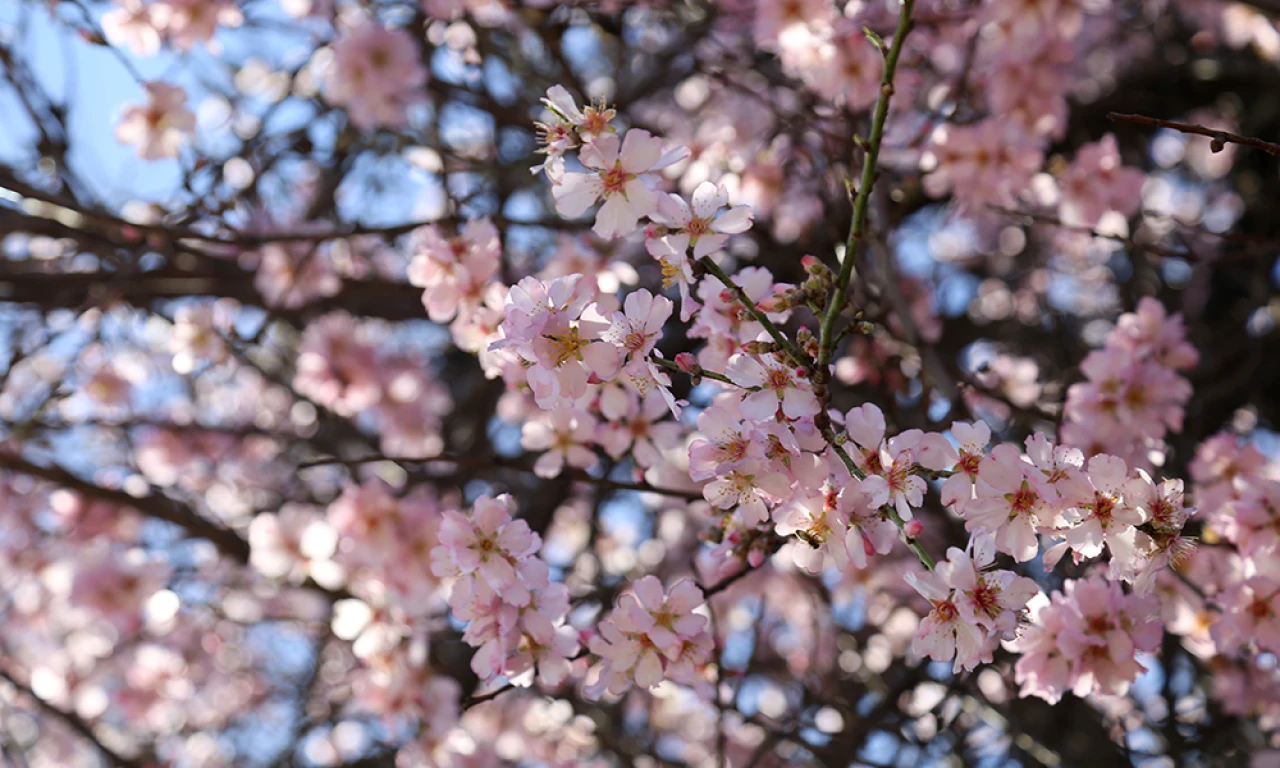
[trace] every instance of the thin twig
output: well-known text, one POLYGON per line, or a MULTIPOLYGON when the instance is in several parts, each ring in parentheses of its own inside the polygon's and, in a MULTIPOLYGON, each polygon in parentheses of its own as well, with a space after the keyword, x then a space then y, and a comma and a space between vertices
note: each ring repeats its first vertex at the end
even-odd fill
POLYGON ((1280 156, 1280 144, 1194 124, 1172 121, 1141 115, 1110 112, 1106 116, 1108 120, 1115 122, 1124 122, 1169 129, 1184 133, 1204 136, 1211 139, 1210 151, 1217 152, 1222 150, 1227 142, 1259 149, 1273 156, 1280 156))
POLYGON ((732 292, 737 300, 768 333, 778 345, 782 347, 797 365, 807 366, 812 364, 809 357, 798 348, 767 316, 746 293, 744 289, 736 283, 724 272, 722 268, 708 257, 704 257, 697 262, 714 276, 728 289, 732 292))
POLYGON ((38 696, 30 687, 19 682, 5 670, 0 669, 0 678, 6 681, 21 693, 34 701, 39 709, 45 714, 58 720, 88 741, 109 760, 112 765, 118 768, 143 768, 147 763, 141 760, 129 758, 115 751, 101 742, 94 732, 91 725, 75 713, 62 710, 38 696))
MULTIPOLYGON (((375 455, 349 459, 330 457, 300 463, 299 470, 329 465, 357 466, 363 464, 380 462, 405 463, 422 463, 445 462, 472 468, 499 468, 531 473, 535 472, 534 467, 515 460, 498 457, 471 457, 452 454, 439 454, 432 457, 408 457, 375 455)), ((659 487, 643 482, 632 483, 593 477, 584 470, 566 467, 563 471, 568 473, 573 480, 597 486, 609 490, 622 490, 653 493, 692 500, 704 498, 700 492, 659 487)))
POLYGON ((825 375, 825 368, 830 362, 834 347, 836 321, 846 302, 846 294, 852 274, 856 250, 862 238, 866 225, 871 191, 877 177, 877 163, 884 133, 884 128, 894 87, 893 83, 898 61, 907 36, 912 28, 911 16, 915 0, 903 0, 900 15, 891 45, 885 54, 884 68, 872 122, 870 135, 865 144, 865 155, 861 178, 853 206, 853 215, 838 278, 821 323, 817 366, 821 375, 825 375))

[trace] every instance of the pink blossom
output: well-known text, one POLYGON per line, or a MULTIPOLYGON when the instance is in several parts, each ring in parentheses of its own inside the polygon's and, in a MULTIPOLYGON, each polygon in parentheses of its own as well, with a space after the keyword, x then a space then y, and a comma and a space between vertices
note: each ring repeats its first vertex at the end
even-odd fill
POLYGON ((330 102, 346 109, 353 124, 361 130, 370 131, 383 126, 397 130, 407 125, 406 108, 421 97, 428 74, 422 63, 421 51, 411 35, 404 30, 387 28, 374 21, 361 21, 339 38, 335 44, 332 69, 325 83, 325 94, 330 102))
POLYGON ((942 435, 930 433, 921 438, 918 454, 920 464, 930 469, 953 471, 952 475, 943 482, 940 493, 941 503, 952 507, 962 515, 973 496, 974 487, 990 436, 990 429, 985 422, 979 421, 973 424, 962 422, 953 422, 950 430, 960 444, 958 453, 942 435))
MULTIPOLYGON (((1107 211, 1116 211, 1127 217, 1135 214, 1141 202, 1141 192, 1145 177, 1141 171, 1123 166, 1114 134, 1106 134, 1100 141, 1086 144, 1079 148, 1072 163, 1059 177, 1062 199, 1059 208, 1060 218, 1071 226, 1095 227, 1107 211)), ((1145 301, 1159 304, 1148 297, 1144 297, 1145 301)))
POLYGON ((576 148, 582 144, 589 144, 602 136, 616 131, 611 122, 616 114, 615 110, 607 108, 602 97, 598 104, 589 104, 582 108, 578 107, 571 94, 562 85, 554 85, 548 89, 542 103, 552 115, 554 120, 536 123, 539 143, 543 146, 538 152, 548 155, 548 162, 534 168, 534 173, 546 169, 554 182, 561 178, 563 172, 557 161, 568 151, 576 148))
POLYGON ((1007 640, 1012 639, 1019 620, 1019 615, 1029 600, 1039 592, 1037 585, 1030 579, 1006 570, 992 570, 996 549, 990 536, 983 534, 972 537, 968 552, 953 548, 948 549, 948 559, 937 566, 937 574, 956 591, 954 601, 963 620, 981 627, 988 633, 1007 640))
POLYGON ((635 231, 638 219, 657 211, 659 177, 656 172, 684 158, 689 150, 682 147, 662 153, 662 140, 641 129, 630 129, 620 143, 615 135, 604 135, 581 150, 580 161, 591 171, 586 173, 568 172, 559 181, 553 180, 553 192, 559 214, 569 218, 578 217, 603 197, 605 201, 597 215, 594 231, 601 237, 612 239, 635 231))
POLYGON ((1257 562, 1253 575, 1230 587, 1223 595, 1223 614, 1221 620, 1212 627, 1211 634, 1220 647, 1239 647, 1250 642, 1255 642, 1260 649, 1280 654, 1280 569, 1275 565, 1274 558, 1257 562))
POLYGON ((101 24, 106 40, 112 45, 128 47, 135 55, 146 57, 156 54, 159 50, 161 42, 161 32, 156 14, 157 5, 144 3, 143 0, 116 0, 115 7, 103 14, 101 24))
POLYGON ((1042 153, 1021 129, 996 118, 990 118, 972 126, 947 125, 937 128, 931 140, 928 157, 935 165, 924 179, 925 190, 932 196, 941 197, 949 191, 963 204, 978 207, 989 204, 1010 205, 1018 192, 1024 188, 1043 162, 1042 153))
POLYGON ((780 411, 788 420, 810 418, 819 412, 820 406, 809 381, 798 374, 795 368, 774 355, 754 355, 738 354, 729 360, 725 373, 737 386, 748 388, 760 388, 743 399, 740 407, 743 417, 755 421, 772 421, 780 411))
POLYGON ((498 272, 503 250, 497 229, 488 218, 470 220, 455 238, 445 238, 434 224, 415 231, 412 236, 412 247, 416 253, 408 268, 408 279, 411 284, 424 288, 423 303, 431 320, 438 323, 450 321, 456 314, 473 310, 483 304, 485 288, 498 272))
POLYGON ((195 116, 186 105, 187 95, 182 87, 159 81, 153 81, 145 84, 148 101, 146 105, 129 106, 115 129, 117 141, 137 145, 139 156, 146 161, 177 157, 196 125, 195 116))
POLYGON ((724 473, 718 475, 702 489, 704 498, 718 509, 735 510, 742 524, 749 527, 758 525, 769 519, 768 502, 786 500, 791 494, 791 482, 786 476, 770 470, 767 464, 760 461, 744 461, 724 473))
POLYGON ((763 459, 763 446, 754 440, 752 427, 744 422, 734 395, 726 395, 721 397, 710 407, 699 414, 697 421, 698 430, 702 437, 694 439, 689 446, 690 478, 700 481, 718 475, 722 475, 749 459, 763 459))
POLYGON ((342 283, 328 246, 293 243, 272 243, 262 247, 261 258, 253 285, 268 306, 296 309, 317 298, 336 295, 341 289, 342 283))
POLYGON ((208 43, 213 37, 218 25, 236 27, 242 23, 243 17, 235 0, 158 0, 153 11, 155 17, 164 29, 166 38, 181 50, 188 50, 200 43, 208 43))
POLYGON ((446 511, 440 525, 439 540, 440 546, 432 552, 433 570, 442 577, 454 571, 463 575, 478 573, 499 596, 517 605, 527 604, 529 600, 528 587, 520 584, 518 566, 521 560, 536 552, 540 545, 540 536, 530 531, 525 520, 512 520, 515 502, 508 494, 494 498, 483 496, 476 500, 471 513, 467 515, 452 511, 446 511))
POLYGON ((912 520, 912 507, 921 506, 926 485, 924 479, 912 473, 915 466, 915 452, 917 437, 908 431, 889 440, 879 451, 879 473, 870 475, 863 481, 862 487, 874 508, 891 503, 903 520, 912 520))
POLYGON ((824 98, 839 104, 844 104, 856 111, 865 109, 875 103, 879 95, 881 78, 883 71, 883 56, 871 43, 859 25, 841 19, 830 41, 824 42, 817 50, 812 65, 801 68, 800 75, 805 84, 824 98))
POLYGON ((954 668, 956 672, 973 669, 982 659, 983 634, 979 626, 962 617, 956 601, 956 594, 940 573, 933 572, 907 573, 904 577, 907 583, 929 602, 932 607, 930 613, 922 620, 912 643, 912 649, 916 654, 940 661, 954 660, 954 668))
POLYGON ((618 418, 600 424, 597 433, 597 441, 611 457, 617 460, 629 453, 639 467, 646 468, 654 466, 662 461, 661 451, 674 449, 680 444, 683 430, 677 422, 659 420, 667 411, 665 400, 656 397, 638 398, 633 395, 629 398, 626 411, 618 418))
POLYGON ((872 505, 864 490, 865 486, 852 479, 839 490, 837 506, 841 514, 845 516, 849 526, 846 536, 846 545, 850 563, 856 569, 865 569, 872 554, 889 554, 897 540, 897 529, 884 512, 872 505))
POLYGON ((250 564, 266 577, 301 582, 309 575, 312 560, 328 560, 335 552, 337 541, 336 533, 324 520, 316 510, 306 505, 287 503, 276 513, 261 513, 255 516, 249 527, 250 564))
POLYGON ((1127 468, 1122 460, 1114 456, 1098 455, 1089 460, 1086 476, 1092 485, 1087 491, 1063 500, 1070 506, 1066 519, 1070 526, 1063 536, 1070 547, 1084 557, 1095 557, 1101 554, 1104 543, 1110 550, 1113 561, 1126 564, 1134 555, 1136 527, 1144 522, 1143 514, 1124 499, 1123 494, 1127 478, 1127 468))
POLYGON ((1067 689, 1082 697, 1092 692, 1110 695, 1122 695, 1144 667, 1134 658, 1138 651, 1152 652, 1158 647, 1162 633, 1157 614, 1158 606, 1154 598, 1124 594, 1118 582, 1109 582, 1095 576, 1087 580, 1067 581, 1063 592, 1055 592, 1049 599, 1039 598, 1031 602, 1032 624, 1009 647, 1022 654, 1015 667, 1016 679, 1022 686, 1022 695, 1034 695, 1054 704, 1067 689))
POLYGON ((977 498, 966 506, 963 513, 969 531, 984 530, 991 534, 999 551, 1012 555, 1017 562, 1025 562, 1034 558, 1039 549, 1037 535, 1039 528, 1051 524, 1053 516, 1048 503, 1041 495, 1038 485, 1030 481, 1027 474, 1035 471, 1032 466, 1022 461, 1017 449, 1009 444, 995 446, 990 457, 981 460, 977 486, 977 498))
MULTIPOLYGON (((846 542, 848 527, 847 513, 840 510, 835 489, 828 489, 822 493, 801 496, 781 506, 774 512, 775 530, 779 536, 796 536, 799 540, 792 549, 795 564, 813 574, 820 574, 824 563, 824 556, 829 557, 836 568, 842 570, 849 567, 851 553, 846 542)), ((854 540, 859 552, 863 551, 860 538, 854 540)))
POLYGON ((588 688, 588 695, 597 697, 606 690, 616 694, 625 690, 633 684, 643 688, 653 687, 670 674, 682 671, 686 684, 694 682, 690 676, 691 668, 705 664, 714 646, 706 629, 706 617, 693 613, 704 601, 703 592, 690 581, 682 580, 665 593, 656 577, 647 576, 633 583, 634 594, 624 594, 608 617, 598 624, 598 633, 590 641, 590 651, 602 660, 595 670, 596 682, 588 688))
POLYGON ((596 420, 588 412, 580 410, 558 409, 539 419, 528 421, 522 426, 522 446, 528 450, 545 451, 535 462, 534 468, 537 476, 549 478, 558 476, 566 465, 586 470, 598 461, 597 454, 590 448, 594 443, 596 431, 596 420))
POLYGON ((624 359, 646 359, 662 335, 662 329, 672 312, 672 303, 663 296, 653 296, 649 291, 642 289, 627 295, 624 304, 625 311, 613 313, 611 325, 603 334, 603 339, 618 346, 624 359))
POLYGON ((681 298, 681 308, 680 317, 682 322, 688 322, 700 305, 690 297, 690 287, 695 281, 692 269, 692 262, 688 254, 689 237, 686 233, 646 239, 646 249, 659 263, 663 278, 663 288, 668 290, 673 284, 677 285, 681 298))
POLYGON ((728 194, 724 187, 710 182, 702 182, 693 192, 690 204, 678 195, 664 195, 659 198, 656 212, 651 216, 657 223, 688 236, 688 245, 693 247, 693 260, 700 259, 723 248, 730 235, 744 232, 750 229, 753 215, 750 206, 742 205, 723 210, 728 204, 728 194))

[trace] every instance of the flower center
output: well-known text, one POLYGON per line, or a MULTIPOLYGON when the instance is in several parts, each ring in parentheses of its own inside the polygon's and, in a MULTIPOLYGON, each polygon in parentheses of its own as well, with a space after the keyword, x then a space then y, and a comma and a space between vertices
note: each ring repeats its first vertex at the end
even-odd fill
POLYGON ((690 221, 685 230, 690 237, 691 243, 696 241, 699 236, 707 234, 711 231, 711 220, 694 216, 690 221))
POLYGON ((642 332, 632 331, 625 336, 623 343, 626 349, 632 352, 638 351, 644 348, 646 344, 647 338, 642 332))
POLYGON ((663 279, 663 285, 664 289, 669 288, 682 274, 681 266, 665 258, 661 258, 659 261, 663 279))
POLYGON ((581 338, 578 328, 570 328, 567 333, 545 335, 552 343, 552 354, 555 367, 560 367, 571 359, 582 360, 581 350, 590 342, 581 338))
POLYGON ((613 168, 602 174, 602 184, 605 197, 621 194, 625 196, 625 187, 628 182, 636 177, 634 174, 630 174, 625 171, 619 161, 613 168))
POLYGON ((955 621, 958 616, 958 610, 952 601, 949 599, 945 601, 938 601, 933 603, 934 611, 942 623, 949 623, 955 621))
POLYGON ((791 383, 791 378, 788 371, 780 368, 776 368, 769 371, 767 378, 767 383, 769 388, 779 391, 788 387, 791 383))

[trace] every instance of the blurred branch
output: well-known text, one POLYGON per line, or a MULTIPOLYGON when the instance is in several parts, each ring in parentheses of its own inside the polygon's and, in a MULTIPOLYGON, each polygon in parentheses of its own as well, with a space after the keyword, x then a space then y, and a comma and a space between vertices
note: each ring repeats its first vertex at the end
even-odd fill
POLYGON ((8 671, 0 669, 0 678, 6 681, 20 693, 33 700, 42 713, 60 722, 92 744, 112 765, 118 768, 147 768, 151 763, 145 760, 126 757, 102 743, 95 733, 91 724, 73 712, 65 711, 49 703, 39 696, 28 686, 15 679, 8 671))
POLYGON ((1199 125, 1167 120, 1140 115, 1109 112, 1105 117, 1114 122, 1125 122, 1174 130, 1179 132, 1207 137, 1211 139, 1210 151, 1217 152, 1222 150, 1227 142, 1259 149, 1273 156, 1280 156, 1280 144, 1199 125))
MULTIPOLYGON (((299 469, 330 465, 342 465, 350 467, 363 464, 380 462, 405 463, 425 463, 444 462, 475 468, 498 468, 530 473, 536 473, 534 467, 515 460, 497 456, 485 457, 472 457, 450 454, 441 454, 431 457, 368 456, 354 459, 326 458, 300 463, 299 469)), ((623 482, 594 477, 584 470, 566 466, 562 471, 575 481, 592 485, 608 490, 647 492, 691 500, 702 500, 701 492, 658 487, 645 482, 623 482)))
POLYGON ((33 477, 46 480, 83 495, 134 509, 147 516, 176 525, 194 537, 210 541, 221 552, 242 564, 249 562, 249 544, 235 532, 203 517, 186 505, 163 495, 154 494, 135 496, 120 490, 103 487, 78 477, 57 465, 41 466, 8 451, 0 451, 0 467, 33 477))

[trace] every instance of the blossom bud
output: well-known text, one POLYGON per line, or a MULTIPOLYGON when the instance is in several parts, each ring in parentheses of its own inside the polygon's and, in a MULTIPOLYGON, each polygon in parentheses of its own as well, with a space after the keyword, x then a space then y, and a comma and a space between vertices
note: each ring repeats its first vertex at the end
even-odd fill
POLYGON ((747 561, 750 566, 754 568, 759 567, 762 565, 765 559, 765 552, 754 544, 747 553, 747 561))
POLYGON ((907 522, 904 526, 903 530, 907 537, 914 539, 923 533, 924 527, 922 523, 917 519, 914 519, 907 522))
POLYGON ((679 369, 684 372, 693 374, 700 372, 701 368, 693 354, 689 352, 683 352, 676 355, 674 360, 679 369))
POLYGON ((865 554, 869 557, 874 557, 876 553, 874 544, 868 535, 864 531, 862 534, 862 540, 865 554))
POLYGON ((807 379, 809 375, 809 368, 801 366, 794 369, 794 375, 801 379, 807 379))

